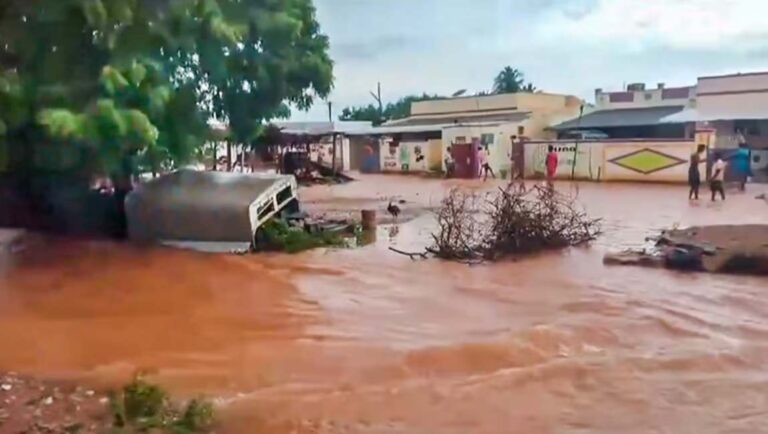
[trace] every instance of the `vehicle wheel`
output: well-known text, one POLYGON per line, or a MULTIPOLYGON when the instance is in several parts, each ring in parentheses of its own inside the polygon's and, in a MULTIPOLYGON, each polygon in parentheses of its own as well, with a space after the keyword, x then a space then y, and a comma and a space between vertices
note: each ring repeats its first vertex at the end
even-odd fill
POLYGON ((252 243, 252 251, 261 251, 266 244, 266 236, 264 232, 263 228, 258 228, 254 235, 254 239, 252 243))

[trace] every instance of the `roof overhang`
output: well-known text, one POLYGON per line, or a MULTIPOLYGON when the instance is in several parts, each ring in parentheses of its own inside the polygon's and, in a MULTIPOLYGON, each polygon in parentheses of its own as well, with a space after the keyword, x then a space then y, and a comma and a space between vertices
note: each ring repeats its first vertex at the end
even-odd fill
POLYGON ((663 106, 655 107, 603 110, 594 111, 577 118, 558 124, 551 128, 559 131, 577 129, 594 129, 624 127, 641 126, 650 126, 665 123, 676 123, 671 121, 663 121, 671 116, 683 111, 685 111, 683 106, 663 106))
POLYGON ((349 135, 363 135, 378 136, 398 134, 409 134, 430 133, 441 132, 446 129, 468 127, 489 127, 502 125, 505 122, 469 122, 467 123, 451 123, 441 124, 390 126, 386 125, 378 127, 373 127, 366 130, 359 130, 349 135))
POLYGON ((669 116, 662 119, 662 123, 676 123, 699 122, 719 121, 730 120, 764 120, 768 119, 768 112, 761 113, 759 112, 754 112, 708 113, 702 113, 695 109, 686 109, 681 112, 669 116))

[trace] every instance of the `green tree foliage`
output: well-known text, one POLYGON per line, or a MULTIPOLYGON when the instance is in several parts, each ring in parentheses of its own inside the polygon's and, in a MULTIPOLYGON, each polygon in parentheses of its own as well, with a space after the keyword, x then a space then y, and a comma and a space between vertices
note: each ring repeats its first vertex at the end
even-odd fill
POLYGON ((524 75, 520 70, 507 66, 494 78, 493 93, 498 94, 524 92, 534 92, 536 89, 532 83, 526 83, 524 75))
POLYGON ((444 97, 436 95, 430 95, 425 93, 421 95, 411 95, 403 97, 393 103, 389 103, 381 109, 381 114, 378 107, 371 104, 367 106, 355 107, 345 107, 339 117, 340 120, 349 121, 370 121, 375 125, 379 125, 389 120, 401 119, 410 116, 411 112, 411 104, 414 102, 439 99, 444 97))
POLYGON ((290 104, 305 110, 316 98, 326 96, 332 87, 332 62, 328 56, 328 39, 320 31, 311 0, 5 0, 0 3, 0 140, 11 150, 13 169, 29 169, 31 155, 56 147, 80 156, 80 171, 126 175, 131 172, 175 167, 193 158, 206 140, 210 117, 230 122, 232 139, 244 142, 254 137, 269 119, 288 115, 290 104))

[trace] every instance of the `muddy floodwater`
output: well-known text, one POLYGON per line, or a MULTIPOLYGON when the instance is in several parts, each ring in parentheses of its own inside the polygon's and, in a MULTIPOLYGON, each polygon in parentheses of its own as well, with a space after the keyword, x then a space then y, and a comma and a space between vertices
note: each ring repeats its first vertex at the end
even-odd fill
POLYGON ((758 186, 748 194, 731 194, 726 203, 688 203, 685 187, 623 184, 558 184, 558 190, 574 192, 592 215, 605 218, 605 234, 593 246, 489 265, 469 266, 435 261, 414 261, 388 251, 389 246, 414 251, 428 243, 433 221, 429 212, 451 186, 487 190, 492 184, 369 175, 348 185, 311 187, 301 193, 310 210, 334 215, 376 206, 382 213, 389 197, 406 199, 401 223, 380 226, 375 243, 356 250, 321 250, 298 255, 231 256, 83 241, 50 241, 22 252, 0 271, 0 369, 49 378, 73 378, 96 386, 119 383, 139 370, 180 396, 206 395, 217 399, 222 433, 768 433, 768 279, 762 278, 680 273, 638 268, 604 267, 601 256, 608 250, 640 245, 644 237, 663 227, 727 223, 768 223, 768 204, 754 199, 758 186))

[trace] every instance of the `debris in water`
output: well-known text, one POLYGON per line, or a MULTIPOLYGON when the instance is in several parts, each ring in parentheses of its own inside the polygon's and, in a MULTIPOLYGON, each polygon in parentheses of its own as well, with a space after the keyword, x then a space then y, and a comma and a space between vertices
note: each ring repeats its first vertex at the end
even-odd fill
POLYGON ((632 265, 670 268, 678 270, 744 274, 768 275, 768 225, 715 225, 662 231, 660 235, 649 239, 656 244, 650 249, 634 250, 605 254, 604 263, 611 265, 632 265))
MULTIPOLYGON (((576 208, 574 199, 557 192, 548 187, 536 186, 528 190, 523 186, 510 186, 483 197, 473 192, 468 193, 455 189, 445 198, 437 212, 438 231, 432 235, 434 244, 425 251, 439 258, 471 263, 497 260, 507 256, 533 253, 538 251, 580 245, 594 240, 601 232, 601 219, 590 219, 585 213, 576 208)), ((407 255, 413 259, 417 256, 426 257, 421 253, 395 252, 407 255)))

